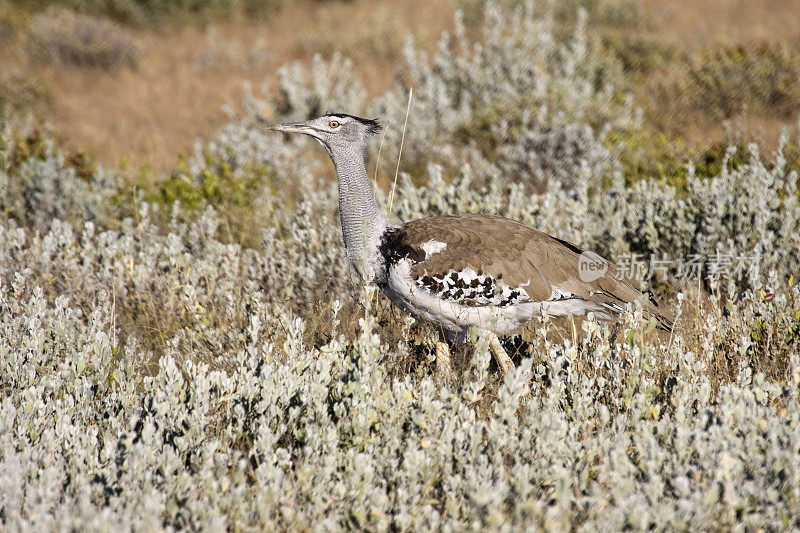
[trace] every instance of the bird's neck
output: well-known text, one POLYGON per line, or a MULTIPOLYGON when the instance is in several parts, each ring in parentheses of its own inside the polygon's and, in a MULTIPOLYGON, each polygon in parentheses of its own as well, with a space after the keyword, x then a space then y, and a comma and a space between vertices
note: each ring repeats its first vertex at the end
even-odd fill
POLYGON ((348 258, 355 269, 364 280, 371 281, 380 275, 381 266, 378 260, 378 252, 381 236, 389 224, 381 213, 375 200, 365 165, 364 150, 354 147, 352 152, 330 152, 338 177, 338 199, 343 238, 348 258))

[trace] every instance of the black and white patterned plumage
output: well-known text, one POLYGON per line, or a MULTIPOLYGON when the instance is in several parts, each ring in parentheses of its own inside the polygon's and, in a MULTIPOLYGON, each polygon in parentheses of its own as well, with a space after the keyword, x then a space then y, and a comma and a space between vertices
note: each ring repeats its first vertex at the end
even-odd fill
POLYGON ((522 287, 511 288, 501 282, 502 277, 501 273, 497 278, 480 271, 476 272, 468 267, 460 271, 449 271, 441 275, 425 275, 413 281, 421 288, 427 290, 441 299, 454 302, 467 307, 486 306, 491 305, 501 307, 532 301, 522 287))

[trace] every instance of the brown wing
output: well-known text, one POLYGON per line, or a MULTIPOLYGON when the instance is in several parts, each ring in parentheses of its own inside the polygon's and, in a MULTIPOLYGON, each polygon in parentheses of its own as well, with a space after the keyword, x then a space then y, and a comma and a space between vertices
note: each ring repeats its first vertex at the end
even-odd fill
POLYGON ((556 238, 516 221, 496 216, 472 214, 459 215, 430 217, 409 222, 398 228, 398 245, 416 261, 411 270, 412 277, 419 278, 427 275, 440 276, 451 271, 458 272, 468 268, 487 274, 509 287, 524 286, 526 292, 532 300, 539 302, 551 299, 555 289, 567 292, 580 299, 598 304, 611 310, 621 310, 625 303, 640 299, 648 313, 668 322, 631 282, 618 276, 619 268, 609 261, 606 273, 594 280, 584 281, 579 273, 579 258, 584 251, 571 243, 556 238), (432 240, 447 244, 445 249, 426 258, 420 246, 432 240))

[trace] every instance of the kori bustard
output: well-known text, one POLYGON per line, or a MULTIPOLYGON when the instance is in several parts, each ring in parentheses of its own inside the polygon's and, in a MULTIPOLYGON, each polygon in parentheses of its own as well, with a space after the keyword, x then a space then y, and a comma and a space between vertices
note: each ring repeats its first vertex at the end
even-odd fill
MULTIPOLYGON (((506 373, 514 365, 496 336, 508 333, 532 318, 546 313, 551 316, 582 315, 592 311, 599 320, 612 320, 623 310, 626 303, 641 300, 646 313, 656 319, 661 327, 669 328, 672 323, 657 310, 655 304, 618 275, 615 265, 572 244, 515 221, 497 216, 474 214, 431 217, 394 225, 385 218, 375 201, 365 165, 365 150, 370 137, 380 131, 379 122, 335 112, 304 122, 271 125, 272 130, 304 134, 314 138, 327 149, 338 175, 338 199, 343 238, 347 256, 354 269, 365 281, 375 283, 393 303, 414 317, 434 322, 452 338, 464 341, 473 327, 485 336, 501 370, 506 373), (603 266, 603 272, 579 271, 581 261, 603 266)), ((436 359, 439 372, 452 379, 452 371, 448 346, 442 338, 436 342, 436 359)))

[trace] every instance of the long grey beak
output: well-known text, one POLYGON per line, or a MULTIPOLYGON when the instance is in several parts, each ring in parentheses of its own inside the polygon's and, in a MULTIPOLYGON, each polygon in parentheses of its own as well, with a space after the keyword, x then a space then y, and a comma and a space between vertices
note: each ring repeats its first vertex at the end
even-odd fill
POLYGON ((302 133, 312 135, 314 130, 305 123, 301 122, 290 123, 274 124, 269 126, 270 130, 286 132, 287 133, 302 133))

